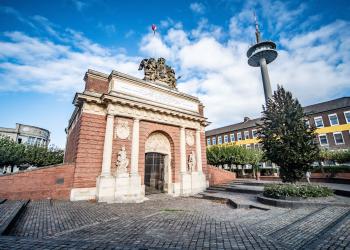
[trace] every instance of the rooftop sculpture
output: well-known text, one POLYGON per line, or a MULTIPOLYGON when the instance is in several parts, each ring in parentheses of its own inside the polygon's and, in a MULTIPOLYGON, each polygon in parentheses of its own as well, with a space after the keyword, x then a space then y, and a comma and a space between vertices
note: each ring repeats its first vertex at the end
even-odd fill
POLYGON ((165 83, 171 88, 176 89, 176 84, 175 71, 169 66, 165 64, 165 59, 163 58, 158 58, 158 60, 157 60, 153 58, 149 58, 147 59, 143 59, 141 62, 138 70, 140 70, 144 69, 144 76, 143 80, 156 82, 157 81, 165 83))

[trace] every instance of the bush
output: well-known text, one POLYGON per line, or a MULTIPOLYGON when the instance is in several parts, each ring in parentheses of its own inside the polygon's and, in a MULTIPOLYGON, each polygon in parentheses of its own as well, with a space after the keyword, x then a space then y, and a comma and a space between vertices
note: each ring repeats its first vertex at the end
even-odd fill
POLYGON ((333 191, 327 187, 318 185, 304 184, 268 184, 264 186, 264 191, 263 196, 279 199, 288 199, 288 197, 295 198, 325 197, 333 195, 333 191))
POLYGON ((318 167, 314 168, 311 172, 318 173, 322 173, 322 168, 324 172, 325 173, 335 174, 338 173, 350 173, 350 166, 348 165, 339 165, 337 166, 328 166, 318 167))
POLYGON ((350 162, 350 150, 348 149, 346 150, 339 150, 335 151, 325 150, 321 150, 319 157, 319 160, 322 161, 331 161, 336 162, 341 164, 344 163, 350 162))
POLYGON ((240 165, 249 164, 254 167, 258 165, 258 163, 262 161, 263 155, 262 150, 250 149, 232 144, 225 144, 223 145, 213 145, 207 148, 207 161, 210 165, 217 166, 226 164, 231 165, 231 164, 240 165))

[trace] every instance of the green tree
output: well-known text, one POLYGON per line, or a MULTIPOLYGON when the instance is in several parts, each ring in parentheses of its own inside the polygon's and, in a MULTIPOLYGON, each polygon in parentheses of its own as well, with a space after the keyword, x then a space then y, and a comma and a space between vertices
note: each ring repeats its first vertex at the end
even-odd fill
POLYGON ((56 147, 52 146, 48 148, 44 147, 27 145, 17 143, 9 137, 0 137, 0 166, 6 166, 10 165, 12 166, 17 165, 28 164, 33 165, 39 167, 50 165, 58 164, 63 162, 64 152, 63 150, 56 147))
POLYGON ((263 146, 264 153, 268 159, 280 166, 280 175, 283 182, 295 182, 301 179, 306 171, 310 169, 311 163, 317 160, 319 156, 319 149, 316 142, 315 131, 314 127, 310 127, 305 124, 303 109, 297 99, 293 98, 291 92, 285 91, 283 87, 278 86, 271 99, 268 100, 266 107, 263 107, 263 112, 262 123, 260 124, 259 137, 263 146))

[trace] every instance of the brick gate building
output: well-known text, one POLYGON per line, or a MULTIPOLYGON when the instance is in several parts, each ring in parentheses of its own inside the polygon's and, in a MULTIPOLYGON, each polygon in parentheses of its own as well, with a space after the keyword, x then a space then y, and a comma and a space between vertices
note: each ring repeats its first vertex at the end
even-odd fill
POLYGON ((116 202, 142 202, 145 198, 145 192, 162 191, 172 195, 188 195, 200 192, 206 188, 206 164, 205 137, 204 128, 207 124, 203 114, 203 106, 197 98, 180 92, 173 86, 161 81, 146 81, 115 71, 108 75, 89 69, 85 76, 85 92, 76 94, 73 103, 76 107, 72 115, 67 128, 67 139, 64 164, 74 164, 74 171, 70 196, 70 200, 86 200, 95 198, 99 201, 116 202))

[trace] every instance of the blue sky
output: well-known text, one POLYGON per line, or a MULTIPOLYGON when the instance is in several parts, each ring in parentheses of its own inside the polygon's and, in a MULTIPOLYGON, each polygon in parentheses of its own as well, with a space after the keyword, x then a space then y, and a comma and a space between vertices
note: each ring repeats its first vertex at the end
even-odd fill
POLYGON ((206 115, 212 123, 211 128, 241 121, 244 116, 258 117, 264 100, 259 68, 249 68, 245 52, 254 40, 253 11, 257 13, 263 37, 277 42, 279 57, 268 66, 273 89, 279 83, 291 91, 305 105, 349 95, 350 63, 350 5, 345 1, 237 1, 98 1, 76 0, 50 1, 1 1, 0 3, 0 108, 0 127, 14 127, 16 122, 39 126, 51 130, 52 143, 64 147, 65 143, 64 129, 74 108, 71 102, 75 93, 83 90, 83 77, 88 67, 108 73, 113 69, 139 77, 142 73, 137 71, 138 64, 143 57, 162 56, 176 69, 176 73, 182 77, 178 84, 180 90, 199 97, 206 107, 206 115), (158 33, 153 37, 150 27, 153 22, 158 26, 158 33))

